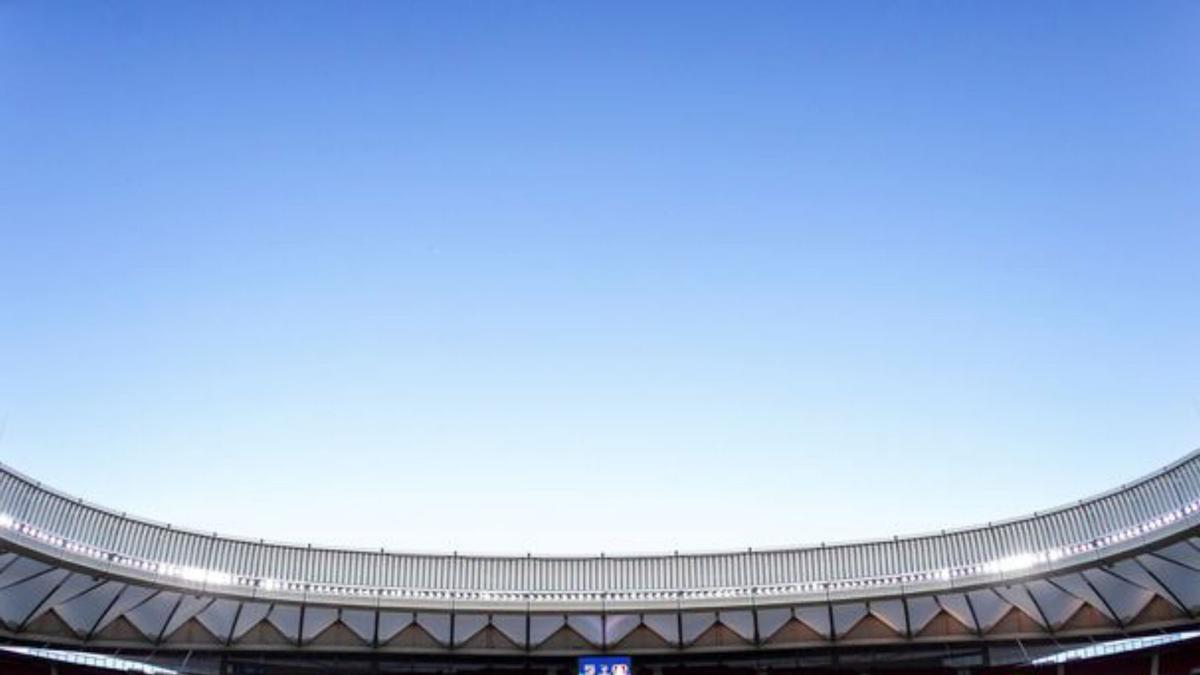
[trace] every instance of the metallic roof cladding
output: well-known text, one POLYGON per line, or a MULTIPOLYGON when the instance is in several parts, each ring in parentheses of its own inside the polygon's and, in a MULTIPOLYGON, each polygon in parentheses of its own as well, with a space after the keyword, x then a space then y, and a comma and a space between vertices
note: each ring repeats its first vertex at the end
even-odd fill
POLYGON ((1108 553, 1130 550, 1190 528, 1200 512, 1200 454, 1199 450, 1154 473, 1110 491, 1071 504, 998 523, 884 540, 779 549, 661 555, 572 557, 515 557, 349 550, 237 539, 164 525, 82 502, 0 465, 0 539, 111 574, 185 588, 221 588, 224 593, 257 597, 329 597, 408 606, 437 606, 455 602, 508 608, 526 604, 602 605, 619 608, 724 605, 740 600, 769 603, 799 597, 881 597, 903 591, 934 589, 1074 567, 1108 553))

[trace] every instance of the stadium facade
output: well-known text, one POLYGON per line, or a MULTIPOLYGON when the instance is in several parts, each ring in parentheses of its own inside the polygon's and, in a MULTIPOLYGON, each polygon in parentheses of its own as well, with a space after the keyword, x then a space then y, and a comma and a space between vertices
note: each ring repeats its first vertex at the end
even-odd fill
POLYGON ((433 555, 302 546, 220 536, 153 522, 83 502, 0 465, 0 638, 12 643, 174 658, 225 672, 274 672, 319 663, 324 670, 450 669, 559 668, 579 654, 628 654, 642 667, 658 669, 725 664, 771 667, 927 665, 962 668, 1021 662, 1067 645, 1193 628, 1200 625, 1200 457, 1198 451, 1150 475, 1087 499, 999 523, 889 539, 782 549, 663 555, 573 557, 433 555))

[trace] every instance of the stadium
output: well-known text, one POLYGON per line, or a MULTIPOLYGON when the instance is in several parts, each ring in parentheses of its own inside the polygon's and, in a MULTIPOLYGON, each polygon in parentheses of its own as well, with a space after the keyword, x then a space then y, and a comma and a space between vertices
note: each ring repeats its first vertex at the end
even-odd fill
MULTIPOLYGON (((488 557, 339 549, 232 538, 160 524, 81 501, 4 467, 0 475, 0 635, 13 645, 123 655, 184 673, 364 672, 572 672, 580 656, 629 657, 638 673, 781 672, 1010 672, 1044 663, 1058 672, 1186 673, 1200 654, 1190 642, 1155 637, 1188 635, 1200 610, 1200 451, 1104 494, 1006 521, 882 540, 780 549, 640 556, 550 557, 488 557), (1067 650, 1117 639, 1138 645, 1172 644, 1076 664, 1054 658, 1067 650)), ((9 663, 14 672, 39 672, 33 664, 9 663)))
POLYGON ((386 0, 260 2, 0 1, 0 497, 0 675, 1200 675, 1200 107, 1200 0, 1057 2, 386 0))

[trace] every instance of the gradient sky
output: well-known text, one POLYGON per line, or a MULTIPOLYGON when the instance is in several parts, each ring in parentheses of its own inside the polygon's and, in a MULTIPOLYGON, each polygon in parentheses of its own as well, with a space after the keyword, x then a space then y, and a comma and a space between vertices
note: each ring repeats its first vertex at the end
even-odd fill
POLYGON ((203 529, 289 540, 422 550, 580 552, 758 547, 884 535, 979 522, 1055 505, 1136 477, 1200 446, 1200 2, 627 3, 591 2, 175 3, 0 2, 0 460, 49 484, 128 512, 203 529))

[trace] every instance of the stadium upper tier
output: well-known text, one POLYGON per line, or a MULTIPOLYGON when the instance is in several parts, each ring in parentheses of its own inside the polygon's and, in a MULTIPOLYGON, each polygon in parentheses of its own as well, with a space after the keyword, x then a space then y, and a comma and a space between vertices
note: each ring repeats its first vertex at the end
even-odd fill
POLYGON ((930 593, 946 589, 977 587, 1086 567, 1150 547, 1193 530, 1200 519, 1200 454, 1198 450, 1169 466, 1123 486, 1077 502, 1002 522, 891 539, 781 549, 659 555, 604 555, 585 557, 438 555, 369 550, 352 550, 241 539, 174 527, 89 504, 45 486, 0 465, 0 542, 7 548, 78 571, 149 585, 238 598, 344 606, 550 611, 603 607, 607 610, 785 604, 930 593))

